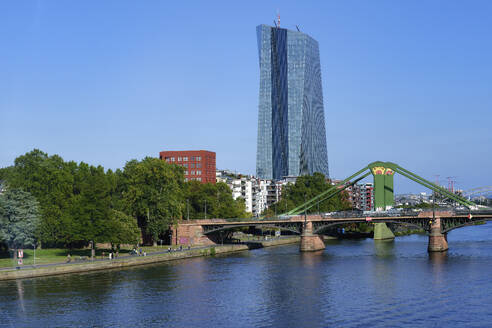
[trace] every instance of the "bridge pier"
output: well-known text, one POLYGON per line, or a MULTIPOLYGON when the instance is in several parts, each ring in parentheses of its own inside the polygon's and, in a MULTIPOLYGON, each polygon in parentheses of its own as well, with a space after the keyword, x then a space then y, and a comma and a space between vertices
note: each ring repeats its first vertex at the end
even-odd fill
POLYGON ((448 250, 447 234, 441 232, 441 218, 436 218, 431 224, 429 236, 428 247, 428 252, 442 252, 448 250))
POLYGON ((374 226, 374 235, 373 239, 376 240, 391 240, 395 239, 395 236, 391 230, 387 227, 386 223, 375 223, 374 226))
POLYGON ((313 233, 312 221, 307 221, 304 225, 302 234, 301 235, 300 252, 306 252, 324 250, 326 246, 325 245, 321 236, 313 233))

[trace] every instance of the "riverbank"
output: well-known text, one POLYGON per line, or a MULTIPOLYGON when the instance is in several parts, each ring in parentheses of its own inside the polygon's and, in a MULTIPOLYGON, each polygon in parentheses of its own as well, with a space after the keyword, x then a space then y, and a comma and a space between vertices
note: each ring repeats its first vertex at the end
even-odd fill
POLYGON ((248 246, 250 249, 254 249, 268 247, 285 245, 289 244, 298 243, 300 242, 300 236, 293 236, 291 237, 287 237, 262 240, 256 241, 247 241, 243 243, 248 246))
POLYGON ((252 243, 244 244, 218 245, 189 249, 185 249, 181 251, 163 252, 150 253, 146 256, 129 256, 117 258, 113 260, 108 260, 110 259, 70 263, 55 263, 49 266, 37 267, 33 267, 18 269, 14 268, 0 272, 0 281, 58 275, 73 273, 77 273, 115 269, 133 266, 143 265, 189 258, 211 256, 249 250, 251 249, 298 243, 300 238, 297 236, 292 238, 283 238, 254 242, 256 247, 252 247, 252 243))

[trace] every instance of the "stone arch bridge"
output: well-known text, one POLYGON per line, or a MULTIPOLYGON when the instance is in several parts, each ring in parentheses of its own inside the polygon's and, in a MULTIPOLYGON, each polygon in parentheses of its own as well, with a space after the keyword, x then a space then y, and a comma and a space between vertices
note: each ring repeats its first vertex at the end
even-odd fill
POLYGON ((279 229, 301 235, 301 251, 312 251, 326 248, 322 239, 322 235, 331 229, 341 225, 353 223, 375 223, 375 239, 385 239, 394 238, 392 232, 384 225, 378 225, 378 223, 391 223, 409 226, 425 230, 429 236, 428 251, 443 251, 448 249, 446 233, 454 229, 470 225, 487 220, 492 220, 492 211, 477 211, 472 212, 447 210, 445 211, 435 211, 399 213, 373 213, 376 215, 369 217, 362 214, 354 215, 335 214, 331 215, 319 215, 295 216, 284 219, 280 218, 257 220, 239 220, 235 221, 219 219, 188 221, 182 221, 172 229, 172 244, 205 245, 211 245, 217 242, 217 235, 224 234, 238 228, 246 227, 269 228, 279 229))
POLYGON ((328 229, 344 224, 353 223, 370 222, 375 224, 374 233, 374 239, 382 239, 395 238, 392 232, 385 223, 393 223, 413 226, 425 230, 429 236, 428 248, 430 252, 448 250, 447 233, 454 229, 492 218, 492 208, 484 208, 463 197, 443 188, 392 162, 375 161, 371 163, 347 178, 338 183, 331 186, 318 195, 274 219, 250 220, 218 220, 181 222, 173 230, 172 242, 183 244, 214 244, 213 234, 241 227, 268 227, 291 231, 301 235, 300 251, 314 251, 326 248, 320 235, 328 229), (370 175, 374 178, 374 202, 376 211, 369 218, 366 213, 355 212, 335 213, 331 215, 305 215, 308 211, 318 204, 334 196, 370 175), (423 186, 442 196, 455 207, 450 210, 438 210, 423 212, 394 210, 394 177, 396 173, 423 186))

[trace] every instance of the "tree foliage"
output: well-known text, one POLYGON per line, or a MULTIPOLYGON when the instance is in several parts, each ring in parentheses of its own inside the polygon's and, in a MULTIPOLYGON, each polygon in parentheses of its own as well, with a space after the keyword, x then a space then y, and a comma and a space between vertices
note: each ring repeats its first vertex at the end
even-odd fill
POLYGON ((183 192, 184 176, 183 169, 176 165, 169 164, 159 159, 147 157, 141 161, 133 160, 126 163, 122 175, 122 196, 125 209, 129 214, 137 219, 139 225, 147 235, 151 236, 154 241, 158 240, 160 235, 165 233, 170 225, 174 224, 182 216, 183 206, 183 192))
POLYGON ((190 181, 186 183, 186 190, 185 194, 186 200, 186 209, 184 217, 188 218, 188 210, 190 219, 205 219, 205 209, 207 218, 231 218, 246 217, 251 215, 246 213, 245 208, 244 200, 240 199, 234 200, 232 196, 231 190, 225 183, 221 182, 215 184, 207 183, 203 184, 197 181, 190 181))
POLYGON ((67 162, 57 155, 50 156, 42 151, 36 149, 16 158, 13 166, 0 169, 0 180, 7 186, 7 190, 14 190, 18 193, 29 193, 38 203, 27 202, 33 206, 33 211, 39 211, 39 224, 34 225, 34 233, 43 246, 61 246, 76 247, 88 245, 90 241, 116 244, 125 243, 137 243, 142 234, 148 240, 157 241, 179 219, 187 218, 189 209, 191 219, 201 219, 205 217, 205 206, 208 218, 233 218, 246 216, 244 201, 232 199, 232 192, 226 184, 202 184, 196 181, 184 182, 183 168, 156 158, 147 157, 140 161, 136 160, 129 160, 123 169, 105 171, 102 166, 95 166, 85 163, 67 162))
MULTIPOLYGON (((322 173, 315 173, 312 175, 299 176, 294 184, 288 184, 282 191, 282 196, 280 200, 269 207, 263 214, 266 216, 274 216, 288 211, 300 205, 325 191, 332 186, 329 180, 328 181, 322 173)), ((345 192, 342 192, 327 200, 317 203, 307 211, 308 213, 327 212, 350 209, 351 207, 345 192)))
POLYGON ((108 236, 107 241, 113 245, 126 244, 124 243, 133 244, 138 244, 140 238, 141 232, 139 228, 136 220, 132 217, 120 211, 112 209, 109 216, 107 224, 107 232, 113 231, 113 233, 109 233, 108 236))
POLYGON ((32 195, 19 189, 10 189, 0 195, 0 241, 6 243, 10 249, 15 249, 36 244, 35 233, 38 226, 40 217, 38 207, 38 203, 32 195))
POLYGON ((64 245, 69 247, 87 245, 90 241, 101 242, 115 241, 135 243, 134 226, 128 223, 128 216, 114 215, 113 210, 121 211, 123 207, 118 181, 122 172, 114 173, 109 169, 106 173, 103 167, 90 165, 82 162, 78 164, 72 161, 66 162, 58 155, 49 156, 40 150, 36 149, 15 159, 14 166, 2 171, 2 177, 7 181, 8 189, 21 189, 33 195, 39 203, 41 215, 40 223, 36 231, 38 237, 44 246, 64 245), (116 222, 119 218, 123 222, 116 222))

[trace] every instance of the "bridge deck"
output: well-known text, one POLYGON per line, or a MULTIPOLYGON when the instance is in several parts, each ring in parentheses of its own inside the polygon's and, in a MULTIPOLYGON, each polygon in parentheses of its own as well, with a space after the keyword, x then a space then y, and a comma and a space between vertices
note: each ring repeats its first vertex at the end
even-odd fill
MULTIPOLYGON (((193 222, 181 221, 180 224, 184 226, 189 225, 205 225, 209 226, 214 225, 226 226, 247 225, 264 225, 269 224, 296 223, 302 223, 305 221, 304 217, 297 217, 288 219, 264 220, 236 221, 229 221, 217 219, 211 220, 207 222, 202 222, 206 220, 192 221, 193 222)), ((393 216, 357 217, 337 218, 313 216, 311 217, 308 216, 307 220, 313 222, 369 222, 405 221, 411 219, 428 219, 431 217, 427 216, 393 216)), ((492 214, 479 214, 471 216, 473 219, 492 220, 492 214)), ((459 218, 463 219, 468 218, 468 215, 462 215, 440 216, 443 219, 459 218)))

